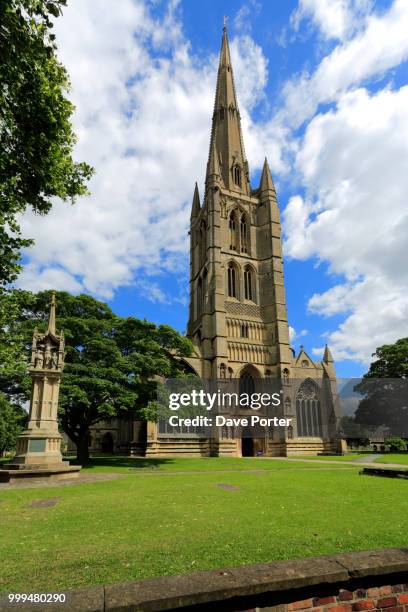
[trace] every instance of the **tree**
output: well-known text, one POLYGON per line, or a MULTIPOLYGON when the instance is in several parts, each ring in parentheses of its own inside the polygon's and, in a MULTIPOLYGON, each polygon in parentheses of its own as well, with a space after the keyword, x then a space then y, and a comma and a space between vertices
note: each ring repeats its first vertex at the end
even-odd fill
POLYGON ((373 355, 378 358, 370 365, 368 373, 364 375, 363 380, 354 388, 365 396, 360 402, 355 415, 355 422, 372 428, 381 427, 387 427, 391 435, 400 436, 408 436, 408 338, 403 338, 391 345, 384 345, 378 348, 373 355))
POLYGON ((406 444, 405 440, 398 437, 393 437, 385 440, 386 445, 390 447, 391 452, 396 452, 405 451, 406 449, 406 444))
POLYGON ((17 290, 6 290, 0 288, 0 392, 5 390, 4 386, 6 380, 11 376, 15 379, 24 375, 26 371, 26 354, 24 349, 22 332, 15 329, 20 315, 20 305, 24 292, 17 290))
POLYGON ((66 96, 69 90, 69 80, 66 70, 57 59, 55 37, 52 33, 52 19, 59 16, 67 0, 3 0, 0 4, 0 286, 14 280, 20 268, 19 263, 21 249, 30 245, 32 241, 22 237, 17 216, 30 206, 38 214, 45 214, 50 211, 54 197, 73 202, 75 197, 87 193, 86 183, 94 170, 85 163, 74 163, 72 153, 76 138, 70 121, 74 108, 66 96))
POLYGON ((16 444, 17 437, 22 430, 27 418, 27 413, 18 405, 9 403, 3 393, 0 393, 0 456, 6 452, 14 449, 16 444))
MULTIPOLYGON (((184 368, 178 357, 188 356, 192 349, 190 341, 167 326, 160 326, 130 317, 124 318, 116 316, 107 305, 87 295, 72 296, 64 292, 58 292, 56 297, 57 303, 57 327, 64 330, 66 342, 66 356, 60 391, 60 403, 59 418, 62 428, 77 446, 78 461, 85 463, 88 458, 89 427, 103 419, 119 416, 143 416, 143 411, 156 397, 156 378, 160 376, 173 378, 183 375, 184 368)), ((34 326, 45 331, 47 320, 50 291, 34 295, 27 292, 18 296, 22 300, 19 326, 15 327, 21 335, 28 355, 34 326)), ((16 383, 8 377, 9 388, 14 388, 13 392, 29 396, 30 382, 27 376, 21 381, 16 383)))
POLYGON ((364 377, 364 379, 375 378, 408 378, 408 338, 403 338, 398 340, 394 344, 384 345, 376 349, 376 352, 372 355, 378 358, 370 364, 369 372, 364 377))
POLYGON ((341 419, 341 429, 342 435, 346 438, 352 438, 364 440, 364 439, 368 439, 373 432, 372 430, 370 431, 367 427, 360 424, 355 421, 354 417, 350 416, 343 416, 341 419))

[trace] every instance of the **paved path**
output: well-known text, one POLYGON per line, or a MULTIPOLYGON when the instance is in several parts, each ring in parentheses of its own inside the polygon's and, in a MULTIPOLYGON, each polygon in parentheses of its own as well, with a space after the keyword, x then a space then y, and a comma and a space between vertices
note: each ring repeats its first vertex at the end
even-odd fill
POLYGON ((363 457, 353 460, 354 463, 373 463, 378 458, 382 456, 379 454, 374 454, 366 457, 363 457))
MULTIPOLYGON (((327 465, 331 464, 338 465, 352 466, 356 467, 357 461, 359 462, 357 467, 364 466, 370 466, 372 467, 370 459, 366 457, 358 460, 353 460, 349 461, 339 460, 328 460, 320 459, 313 460, 295 457, 262 457, 265 459, 276 461, 302 462, 305 463, 305 462, 313 464, 314 463, 323 463, 327 465)), ((408 464, 382 463, 375 463, 376 467, 387 468, 404 468, 408 470, 408 464)))
POLYGON ((37 479, 32 478, 26 480, 24 479, 17 483, 0 483, 0 492, 13 489, 32 488, 49 488, 70 486, 80 484, 85 484, 108 480, 113 480, 125 475, 125 474, 113 472, 99 473, 91 474, 87 472, 83 472, 76 478, 59 480, 37 479))

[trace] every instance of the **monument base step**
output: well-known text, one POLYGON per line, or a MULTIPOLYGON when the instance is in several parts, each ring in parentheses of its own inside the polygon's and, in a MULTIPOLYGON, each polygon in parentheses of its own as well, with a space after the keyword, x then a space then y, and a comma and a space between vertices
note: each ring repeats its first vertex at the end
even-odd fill
POLYGON ((14 483, 29 479, 54 480, 58 480, 70 478, 77 478, 82 466, 69 466, 33 468, 33 466, 25 467, 22 470, 21 466, 17 469, 13 469, 12 464, 4 468, 0 469, 0 482, 14 483))

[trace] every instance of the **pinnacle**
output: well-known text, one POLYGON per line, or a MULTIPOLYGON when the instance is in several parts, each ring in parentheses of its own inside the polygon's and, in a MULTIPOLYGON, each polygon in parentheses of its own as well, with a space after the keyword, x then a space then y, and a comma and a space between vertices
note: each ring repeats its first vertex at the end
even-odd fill
POLYGON ((323 360, 326 364, 331 363, 334 361, 330 350, 327 344, 326 344, 323 357, 323 360))
POLYGON ((213 146, 211 148, 210 155, 208 172, 208 176, 215 175, 220 175, 220 170, 218 156, 214 140, 213 142, 213 146))
POLYGON ((197 217, 200 211, 201 207, 200 203, 200 199, 197 182, 195 184, 194 194, 193 197, 191 213, 191 219, 197 217))
POLYGON ((265 159, 262 172, 260 184, 260 192, 267 191, 267 190, 274 191, 275 193, 275 188, 269 167, 268 162, 266 156, 265 159))
POLYGON ((53 291, 51 295, 50 311, 49 316, 48 327, 47 332, 52 335, 56 336, 56 306, 55 291, 53 291))

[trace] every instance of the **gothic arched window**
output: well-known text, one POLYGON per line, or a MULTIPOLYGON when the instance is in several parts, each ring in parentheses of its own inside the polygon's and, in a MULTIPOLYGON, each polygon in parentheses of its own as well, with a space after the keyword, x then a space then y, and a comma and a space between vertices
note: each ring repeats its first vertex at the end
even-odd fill
POLYGON ((322 437, 322 432, 321 406, 318 386, 312 380, 308 379, 301 384, 296 397, 297 431, 299 437, 322 437))
POLYGON ((241 187, 241 171, 240 167, 236 165, 233 169, 233 176, 234 182, 237 186, 241 187))
POLYGON ((246 372, 240 376, 239 385, 239 393, 241 394, 246 393, 249 395, 253 394, 255 391, 255 382, 253 377, 250 373, 246 372))
POLYGON ((219 110, 219 114, 220 120, 223 120, 224 118, 224 107, 221 107, 219 110))
POLYGON ((247 253, 248 251, 248 228, 247 219, 245 214, 244 213, 241 217, 240 226, 240 241, 241 251, 247 253))
POLYGON ((238 287, 238 273, 236 268, 232 262, 228 266, 228 296, 230 297, 239 298, 238 287))
POLYGON ((247 323, 243 323, 241 326, 241 337, 246 338, 248 338, 248 325, 247 323))
POLYGON ((197 288, 197 316, 198 316, 202 313, 203 293, 203 287, 202 280, 203 279, 199 278, 197 288))
POLYGON ((230 249, 233 250, 237 250, 237 246, 238 242, 237 237, 236 216, 234 210, 230 215, 229 219, 229 223, 230 245, 230 249))
POLYGON ((247 266, 244 271, 244 295, 246 300, 250 300, 255 301, 255 290, 254 275, 253 271, 251 267, 247 266))
POLYGON ((203 273, 202 280, 202 305, 201 310, 204 311, 207 297, 207 277, 208 277, 207 273, 207 269, 205 268, 203 273))
POLYGON ((206 240, 207 236, 205 235, 207 234, 206 229, 206 225, 204 221, 201 221, 200 228, 200 264, 204 263, 206 256, 206 251, 207 247, 206 240))

